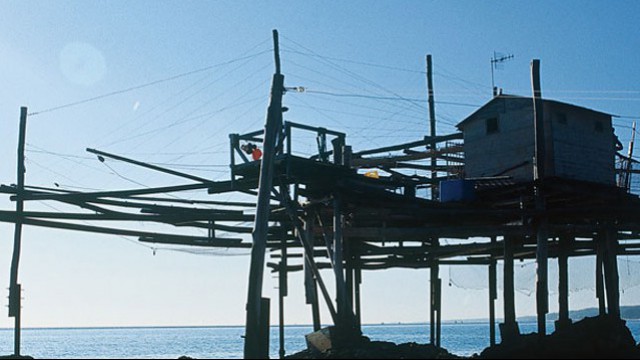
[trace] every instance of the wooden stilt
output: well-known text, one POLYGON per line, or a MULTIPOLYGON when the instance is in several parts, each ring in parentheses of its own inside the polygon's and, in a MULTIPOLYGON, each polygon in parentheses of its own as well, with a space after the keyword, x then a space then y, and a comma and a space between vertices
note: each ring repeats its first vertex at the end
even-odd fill
MULTIPOLYGON (((305 276, 304 279, 306 303, 311 305, 312 313, 312 319, 314 331, 317 331, 321 329, 321 324, 319 306, 319 300, 317 290, 317 283, 314 276, 311 267, 307 261, 303 262, 305 276)), ((313 239, 313 216, 308 216, 304 224, 305 238, 308 239, 313 239)), ((308 256, 313 256, 313 254, 306 254, 307 251, 305 247, 304 251, 305 253, 305 258, 308 256)))
POLYGON ((572 322, 569 316, 569 289, 568 266, 568 256, 571 245, 574 238, 567 235, 562 235, 559 240, 558 267, 559 276, 558 289, 558 298, 559 304, 558 319, 555 323, 556 331, 567 327, 572 322))
POLYGON ((603 259, 603 263, 608 313, 610 316, 620 317, 619 290, 619 277, 617 261, 617 250, 618 244, 617 231, 612 227, 608 227, 605 231, 605 242, 604 246, 605 252, 603 259))
POLYGON ((270 298, 261 298, 261 305, 260 322, 259 320, 260 328, 259 347, 259 351, 264 354, 267 354, 267 359, 269 355, 270 341, 270 298))
POLYGON ((288 295, 287 272, 287 248, 285 242, 286 241, 282 241, 282 257, 280 262, 279 271, 279 355, 280 359, 283 359, 285 355, 285 326, 284 303, 284 297, 288 295))
POLYGON ((337 314, 338 323, 336 325, 340 332, 344 332, 345 337, 348 337, 352 327, 352 322, 353 316, 349 301, 347 286, 344 273, 344 261, 343 257, 344 253, 343 232, 344 221, 342 211, 342 200, 335 194, 333 205, 334 209, 334 219, 333 223, 334 227, 333 256, 333 266, 335 278, 336 290, 337 314))
POLYGON ((595 242, 596 254, 596 266, 595 270, 596 290, 596 296, 598 300, 599 315, 602 316, 606 315, 606 305, 604 284, 603 275, 603 259, 604 255, 603 238, 602 234, 598 234, 593 240, 595 242))
POLYGON ((547 168, 546 163, 553 159, 548 154, 547 136, 545 136, 544 111, 541 92, 540 77, 540 62, 537 58, 531 61, 531 78, 533 98, 533 110, 535 139, 534 176, 534 186, 535 208, 542 214, 533 220, 537 223, 536 230, 536 263, 537 267, 536 276, 536 301, 538 329, 538 333, 541 338, 546 335, 546 315, 548 312, 548 239, 547 224, 548 220, 545 214, 545 199, 542 188, 541 183, 545 179, 547 172, 553 174, 553 166, 547 168))
POLYGON ((442 288, 442 283, 440 278, 437 279, 436 296, 436 305, 437 305, 436 309, 437 313, 436 320, 436 346, 441 348, 441 316, 442 292, 441 294, 442 288))
POLYGON ((504 258, 503 293, 504 315, 504 323, 500 325, 502 343, 511 341, 519 335, 519 328, 516 321, 515 300, 514 271, 514 250, 516 238, 510 237, 504 237, 504 258))
POLYGON ((537 268, 536 275, 536 299, 538 334, 542 337, 546 336, 546 315, 548 311, 548 241, 546 225, 546 219, 543 219, 539 225, 537 231, 537 241, 536 262, 537 268))
MULTIPOLYGON (((497 276, 496 261, 494 256, 491 256, 490 264, 488 268, 489 276, 489 315, 490 337, 490 346, 496 345, 495 311, 495 301, 497 298, 497 276)), ((491 243, 495 244, 497 239, 494 235, 491 239, 491 243)))
POLYGON ((344 246, 345 268, 345 277, 347 293, 347 299, 348 303, 351 308, 351 312, 353 312, 353 306, 354 300, 353 302, 354 292, 354 276, 352 256, 352 251, 349 241, 342 245, 344 246))
MULTIPOLYGON (((437 259, 432 258, 430 268, 430 289, 431 287, 430 296, 430 340, 431 344, 438 346, 440 335, 439 337, 440 326, 439 322, 440 320, 439 313, 440 299, 441 295, 440 291, 439 264, 437 259)), ((439 238, 432 238, 432 248, 437 248, 439 245, 439 238)))
POLYGON ((21 243, 22 225, 24 206, 24 202, 23 198, 24 188, 25 169, 24 156, 26 137, 26 124, 28 111, 26 107, 22 107, 20 116, 17 161, 16 216, 14 235, 14 242, 11 266, 9 294, 9 316, 14 318, 14 356, 20 356, 21 350, 21 284, 18 283, 18 276, 21 251, 21 243))
POLYGON ((362 325, 361 314, 361 299, 360 286, 362 282, 362 277, 361 270, 356 260, 356 266, 354 270, 355 274, 355 305, 356 327, 357 331, 360 333, 362 332, 361 325, 362 325))
POLYGON ((246 322, 244 352, 244 359, 259 359, 268 357, 268 343, 265 352, 264 339, 268 334, 261 333, 265 325, 261 323, 265 318, 262 307, 266 303, 262 297, 262 288, 270 206, 273 178, 273 165, 276 153, 277 142, 282 128, 282 98, 284 91, 284 77, 280 72, 280 65, 278 39, 277 31, 273 31, 276 71, 273 77, 271 89, 271 98, 267 113, 263 143, 263 155, 261 162, 259 181, 259 186, 254 227, 252 234, 252 246, 249 276, 248 296, 246 308, 247 315, 246 322))

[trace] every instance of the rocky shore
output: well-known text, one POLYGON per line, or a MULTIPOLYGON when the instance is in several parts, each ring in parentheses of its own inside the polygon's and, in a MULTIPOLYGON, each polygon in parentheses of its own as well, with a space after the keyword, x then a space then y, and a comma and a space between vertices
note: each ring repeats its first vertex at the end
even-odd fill
MULTIPOLYGON (((541 339, 535 333, 523 335, 508 343, 503 343, 487 348, 479 354, 475 354, 470 358, 487 359, 541 359, 574 358, 593 359, 597 358, 618 359, 640 359, 640 348, 636 343, 624 320, 606 316, 586 318, 570 325, 565 329, 557 331, 541 339)), ((322 351, 308 349, 286 357, 288 359, 448 359, 463 358, 450 353, 445 349, 423 344, 407 343, 397 345, 389 342, 371 341, 366 336, 347 345, 322 351)))

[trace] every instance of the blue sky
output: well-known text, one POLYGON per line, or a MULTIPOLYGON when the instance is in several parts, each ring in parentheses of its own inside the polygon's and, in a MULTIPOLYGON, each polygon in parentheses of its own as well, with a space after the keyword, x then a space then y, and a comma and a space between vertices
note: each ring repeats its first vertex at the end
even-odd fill
MULTIPOLYGON (((272 71, 271 30, 277 28, 281 35, 282 65, 286 86, 302 86, 310 91, 286 94, 287 120, 344 131, 355 150, 419 139, 427 133, 425 54, 433 54, 439 133, 451 133, 455 124, 491 97, 490 59, 495 51, 515 56, 495 72, 496 84, 511 94, 530 95, 529 64, 532 58, 540 58, 543 96, 619 115, 640 115, 640 91, 637 65, 640 61, 639 2, 567 1, 560 2, 472 1, 442 2, 411 1, 287 2, 210 1, 5 1, 0 2, 0 153, 0 183, 15 183, 15 155, 19 106, 41 113, 28 118, 27 184, 68 188, 117 189, 185 183, 177 179, 115 162, 100 163, 84 151, 86 146, 167 165, 213 179, 228 179, 228 135, 262 128, 272 71), (198 73, 49 113, 44 110, 204 68, 198 73), (404 101, 321 95, 317 92, 382 97, 403 97, 404 101)), ((243 324, 249 259, 246 251, 220 251, 195 254, 161 248, 156 251, 131 239, 25 227, 20 277, 24 290, 24 322, 25 326, 208 325, 243 324)), ((425 321, 428 317, 428 271, 397 270, 364 274, 363 320, 367 322, 425 321)), ((487 317, 487 290, 463 290, 447 285, 442 317, 446 319, 487 317)), ((291 276, 291 294, 287 299, 287 322, 310 323, 310 312, 303 299, 300 274, 291 276)), ((0 284, 8 284, 13 225, 0 223, 0 284)), ((572 294, 571 307, 580 308, 597 304, 589 290, 572 294)), ((630 118, 615 119, 616 132, 625 144, 630 137, 630 118)), ((533 314, 534 299, 520 294, 517 300, 519 314, 533 314)), ((27 209, 49 211, 66 207, 53 203, 28 203, 27 209)), ((275 300, 277 280, 267 273, 264 292, 275 300)), ((297 148, 302 154, 313 150, 313 139, 302 138, 297 148)), ((623 293, 622 303, 634 303, 637 287, 623 293)), ((184 198, 213 198, 201 193, 186 193, 184 198)), ((139 228, 172 231, 176 229, 133 224, 139 228)), ((0 316, 0 327, 11 327, 12 319, 0 316)), ((14 205, 2 198, 3 210, 14 205)), ((232 199, 224 194, 213 199, 232 199)))

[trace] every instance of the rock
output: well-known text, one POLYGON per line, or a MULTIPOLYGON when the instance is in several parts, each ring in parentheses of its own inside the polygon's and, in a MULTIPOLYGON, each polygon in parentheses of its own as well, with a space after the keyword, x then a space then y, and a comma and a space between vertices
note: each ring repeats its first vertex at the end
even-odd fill
POLYGON ((317 352, 324 352, 329 350, 333 347, 331 339, 331 334, 329 328, 324 328, 312 333, 305 335, 306 343, 309 350, 317 352))
POLYGON ((367 337, 363 337, 359 341, 355 341, 350 344, 337 348, 330 349, 322 352, 308 349, 303 351, 286 357, 288 359, 455 359, 460 357, 450 354, 447 350, 430 345, 426 345, 414 343, 406 343, 398 345, 390 342, 376 341, 370 341, 367 337))
POLYGON ((603 316, 583 319, 540 340, 537 334, 522 335, 507 343, 503 343, 486 349, 480 354, 480 358, 503 359, 566 358, 607 358, 640 359, 640 349, 635 345, 635 341, 624 320, 610 316, 603 316))
MULTIPOLYGON (((562 330, 557 331, 541 340, 536 333, 517 336, 511 341, 485 349, 480 355, 473 354, 472 358, 497 359, 538 359, 575 358, 640 359, 640 345, 636 345, 634 338, 626 326, 626 322, 616 317, 603 316, 584 319, 568 326, 562 330)), ((406 343, 398 345, 389 342, 377 341, 370 341, 365 336, 358 340, 342 346, 324 351, 312 350, 307 350, 285 357, 289 359, 451 359, 460 358, 444 349, 428 344, 406 343)))

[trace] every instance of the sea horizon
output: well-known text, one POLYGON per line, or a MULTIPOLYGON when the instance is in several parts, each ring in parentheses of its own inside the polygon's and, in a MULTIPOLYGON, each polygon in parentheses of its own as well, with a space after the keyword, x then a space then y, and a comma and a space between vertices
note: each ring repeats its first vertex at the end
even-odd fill
MULTIPOLYGON (((162 328, 173 329, 188 328, 233 328, 246 327, 242 324, 180 325, 107 325, 85 326, 39 326, 29 327, 23 326, 22 329, 40 330, 94 329, 145 329, 162 328)), ((570 318, 575 322, 587 317, 598 316, 598 309, 592 307, 570 311, 570 318)), ((640 305, 633 306, 621 306, 621 316, 623 320, 640 320, 640 305)), ((442 324, 485 324, 489 323, 489 318, 459 318, 442 320, 442 324)), ((408 322, 398 321, 385 322, 367 322, 362 324, 362 326, 395 325, 409 325, 413 326, 424 325, 429 325, 429 321, 412 321, 408 322)), ((516 321, 525 323, 538 321, 535 314, 527 315, 518 316, 516 321)), ((285 324, 285 327, 313 327, 312 323, 294 323, 292 324, 285 324)), ((547 315, 547 321, 555 321, 558 317, 558 313, 554 312, 547 315)), ((13 327, 0 327, 0 330, 13 330, 13 327)), ((504 319, 496 317, 495 321, 498 325, 504 319)), ((269 325, 271 327, 278 327, 278 323, 269 325)), ((331 326, 331 324, 327 323, 321 327, 331 326)))
MULTIPOLYGON (((152 327, 134 327, 24 328, 22 334, 22 353, 39 358, 178 358, 183 355, 195 358, 243 358, 244 326, 196 326, 190 327, 174 326, 168 327, 154 326, 152 327)), ((489 329, 488 322, 466 322, 442 322, 442 347, 459 356, 470 356, 482 352, 489 344, 489 329)), ((398 344, 409 343, 429 344, 429 325, 425 322, 416 324, 401 323, 367 324, 363 325, 363 335, 374 341, 385 341, 398 344)), ((292 354, 306 349, 305 335, 313 331, 312 325, 286 325, 285 330, 285 344, 286 354, 292 354)), ((5 328, 0 330, 0 355, 11 354, 13 347, 13 333, 11 328, 5 328)), ((273 325, 270 329, 270 358, 277 358, 279 350, 278 325, 273 325)), ((640 338, 640 320, 629 320, 627 324, 636 341, 640 338)), ((537 325, 535 321, 520 321, 520 327, 522 334, 536 331, 537 325)), ((549 332, 553 331, 553 321, 549 320, 546 325, 549 332)), ((500 343, 500 334, 496 326, 496 340, 500 343)))

